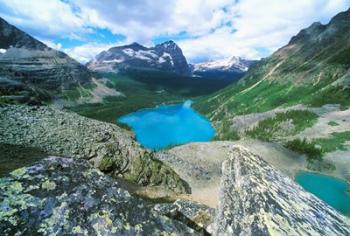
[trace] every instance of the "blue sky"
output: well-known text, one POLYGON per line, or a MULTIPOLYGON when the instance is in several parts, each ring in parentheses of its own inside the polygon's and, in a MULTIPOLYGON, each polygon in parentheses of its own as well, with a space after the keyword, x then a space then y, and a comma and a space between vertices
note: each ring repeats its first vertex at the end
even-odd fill
POLYGON ((198 62, 219 59, 232 56, 239 56, 250 59, 256 59, 270 55, 274 51, 288 42, 290 38, 304 28, 316 21, 326 23, 337 13, 348 9, 350 5, 350 0, 205 0, 102 0, 32 0, 28 1, 18 0, 0 0, 0 16, 9 22, 13 24, 54 48, 64 51, 74 58, 84 63, 91 59, 98 53, 111 47, 136 42, 149 46, 169 40, 174 40, 179 45, 190 62, 198 62))

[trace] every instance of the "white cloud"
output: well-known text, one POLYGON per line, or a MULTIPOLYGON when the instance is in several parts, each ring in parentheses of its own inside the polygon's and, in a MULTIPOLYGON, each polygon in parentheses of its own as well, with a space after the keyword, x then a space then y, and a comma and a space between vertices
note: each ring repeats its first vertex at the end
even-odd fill
POLYGON ((231 27, 225 27, 218 29, 211 33, 192 39, 186 39, 178 42, 187 57, 192 61, 199 57, 210 57, 214 58, 227 57, 234 55, 254 59, 264 56, 259 49, 266 51, 272 52, 288 43, 291 37, 298 33, 302 29, 307 27, 317 20, 327 24, 328 20, 339 12, 345 10, 349 7, 350 0, 295 0, 291 1, 277 0, 242 0, 231 6, 228 10, 231 16, 231 24, 235 30, 233 33, 231 27))
POLYGON ((76 46, 78 47, 64 49, 63 51, 78 61, 84 64, 91 60, 93 58, 99 53, 103 51, 107 50, 112 47, 117 46, 116 44, 102 44, 92 43, 88 43, 81 46, 76 46))
MULTIPOLYGON (((190 61, 200 58, 221 58, 233 55, 251 58, 258 58, 265 55, 262 51, 271 52, 286 44, 291 37, 315 21, 321 21, 325 23, 337 13, 348 8, 350 4, 350 0, 218 0, 120 0, 116 1, 112 0, 97 1, 87 0, 33 0, 29 1, 15 0, 0 0, 0 16, 37 37, 49 41, 61 37, 84 39, 84 34, 91 32, 91 28, 100 28, 107 29, 116 34, 121 34, 126 36, 125 44, 135 41, 151 46, 153 38, 166 35, 174 35, 185 32, 188 37, 177 41, 190 61)), ((74 57, 84 62, 100 48, 104 48, 107 44, 98 44, 94 42, 86 42, 86 45, 64 50, 74 57)), ((60 45, 52 45, 56 48, 60 45)))
POLYGON ((67 4, 59 0, 32 0, 28 1, 18 0, 0 0, 0 10, 1 8, 0 16, 6 19, 12 24, 16 25, 39 38, 49 39, 65 36, 69 36, 77 33, 81 33, 85 31, 84 26, 83 28, 84 23, 83 19, 73 13, 71 7, 67 4))
POLYGON ((62 50, 62 44, 53 42, 48 40, 43 39, 39 39, 40 41, 47 45, 47 46, 57 50, 62 50))

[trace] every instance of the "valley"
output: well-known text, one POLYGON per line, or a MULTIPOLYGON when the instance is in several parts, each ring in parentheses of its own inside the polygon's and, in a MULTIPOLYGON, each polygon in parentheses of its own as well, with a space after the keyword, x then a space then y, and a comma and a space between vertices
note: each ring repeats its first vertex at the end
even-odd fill
POLYGON ((180 47, 172 39, 149 47, 136 43, 112 47, 99 53, 84 65, 71 58, 66 54, 51 48, 0 18, 0 81, 0 235, 55 235, 310 235, 350 235, 349 203, 350 194, 350 9, 333 17, 328 24, 314 23, 290 39, 289 43, 269 56, 258 61, 236 57, 194 64, 189 64, 180 47))

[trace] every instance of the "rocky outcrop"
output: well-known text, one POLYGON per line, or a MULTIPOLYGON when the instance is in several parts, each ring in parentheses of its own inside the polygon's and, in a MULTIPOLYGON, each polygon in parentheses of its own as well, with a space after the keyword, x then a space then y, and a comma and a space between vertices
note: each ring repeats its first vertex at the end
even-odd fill
POLYGON ((275 170, 259 157, 240 146, 237 146, 230 151, 229 159, 223 163, 222 172, 221 188, 219 197, 220 201, 215 222, 214 234, 217 235, 350 235, 350 220, 341 215, 334 209, 324 203, 313 195, 306 192, 291 179, 283 175, 279 172, 275 170))
POLYGON ((146 186, 162 186, 179 193, 191 191, 188 184, 184 181, 170 168, 161 162, 155 159, 153 153, 143 148, 135 142, 131 134, 115 125, 94 120, 82 117, 74 113, 62 111, 47 107, 10 105, 12 106, 8 106, 0 107, 0 143, 17 144, 26 146, 39 148, 49 154, 90 160, 97 167, 102 171, 111 175, 117 178, 120 177, 138 184, 146 186))
POLYGON ((0 95, 2 100, 15 100, 21 102, 30 102, 31 99, 39 102, 50 99, 51 97, 59 95, 64 90, 73 88, 80 84, 90 83, 91 75, 87 68, 71 58, 64 53, 48 47, 44 44, 0 18, 0 76, 8 80, 13 81, 12 83, 7 82, 5 85, 0 81, 0 95))
POLYGON ((87 64, 88 68, 95 71, 129 72, 143 70, 150 71, 154 70, 155 71, 168 72, 175 73, 179 75, 190 75, 189 67, 180 47, 174 41, 167 41, 154 47, 148 48, 136 43, 128 45, 110 48, 110 49, 99 54, 87 64))
POLYGON ((83 160, 78 161, 70 158, 50 157, 32 166, 18 169, 12 172, 9 176, 0 179, 0 234, 5 236, 10 235, 201 235, 202 233, 179 221, 167 216, 158 210, 154 210, 154 204, 134 197, 124 190, 120 186, 115 180, 92 167, 87 161, 83 160))
POLYGON ((173 219, 175 219, 184 223, 197 231, 201 232, 205 235, 209 235, 212 231, 212 226, 215 215, 215 209, 209 207, 205 205, 186 200, 177 200, 173 203, 168 203, 156 204, 154 208, 156 211, 163 215, 165 215, 173 219))

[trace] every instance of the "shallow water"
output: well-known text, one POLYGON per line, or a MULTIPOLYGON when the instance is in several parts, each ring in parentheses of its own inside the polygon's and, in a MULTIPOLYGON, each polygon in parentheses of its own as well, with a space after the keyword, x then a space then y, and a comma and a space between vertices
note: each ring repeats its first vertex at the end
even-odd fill
POLYGON ((209 120, 192 109, 190 101, 186 101, 184 104, 176 105, 165 105, 150 109, 143 109, 133 113, 121 117, 118 122, 126 124, 132 128, 136 135, 137 141, 146 147, 155 150, 157 150, 171 146, 193 142, 208 141, 212 139, 215 132, 209 120))
POLYGON ((340 179, 333 177, 316 173, 306 172, 301 171, 296 176, 296 181, 306 190, 312 193, 321 199, 340 212, 346 215, 350 216, 350 185, 344 181, 340 179))

